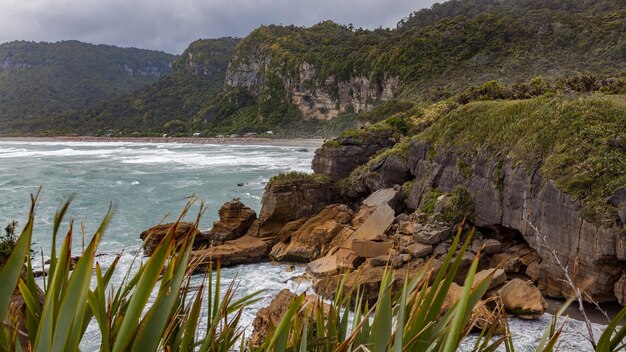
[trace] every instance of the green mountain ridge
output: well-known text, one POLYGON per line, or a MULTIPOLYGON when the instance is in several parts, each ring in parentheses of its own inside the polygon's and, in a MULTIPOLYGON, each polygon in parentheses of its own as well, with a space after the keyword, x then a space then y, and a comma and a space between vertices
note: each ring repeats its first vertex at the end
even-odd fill
POLYGON ((122 48, 106 45, 96 45, 73 41, 63 41, 54 43, 16 41, 0 44, 0 124, 10 122, 15 124, 37 120, 44 116, 69 111, 80 111, 118 96, 126 94, 153 82, 172 72, 171 63, 176 56, 162 52, 132 48, 122 48))
POLYGON ((194 42, 174 65, 174 73, 154 84, 86 111, 60 115, 21 126, 12 125, 14 130, 29 133, 63 134, 68 133, 99 134, 108 128, 124 134, 138 132, 145 134, 202 132, 206 135, 274 131, 277 135, 330 137, 347 128, 355 128, 358 121, 381 120, 375 115, 377 106, 395 111, 398 107, 450 98, 471 87, 493 80, 506 84, 525 82, 539 75, 549 81, 586 75, 619 76, 626 70, 626 2, 622 0, 577 1, 503 0, 453 0, 414 12, 399 22, 396 29, 367 30, 325 21, 308 28, 293 26, 261 26, 241 40, 226 38, 194 42), (204 58, 194 53, 203 53, 210 61, 197 65, 204 58))
POLYGON ((97 134, 109 129, 127 134, 138 132, 145 134, 158 134, 163 132, 163 125, 170 121, 189 121, 205 103, 221 93, 223 89, 223 82, 231 53, 239 39, 228 38, 199 40, 192 43, 172 64, 173 70, 172 74, 162 78, 156 82, 130 94, 124 95, 85 111, 75 112, 54 116, 23 127, 30 133, 44 130, 52 134, 64 134, 68 132, 84 134, 97 134))

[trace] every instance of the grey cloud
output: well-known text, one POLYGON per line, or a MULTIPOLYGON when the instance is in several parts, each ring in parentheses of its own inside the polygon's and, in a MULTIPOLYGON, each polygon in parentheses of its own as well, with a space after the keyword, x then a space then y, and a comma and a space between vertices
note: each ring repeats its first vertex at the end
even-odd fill
POLYGON ((394 27, 399 20, 415 10, 430 6, 434 0, 251 0, 181 0, 175 1, 151 0, 0 0, 0 43, 13 40, 53 41, 73 39, 89 42, 160 50, 178 54, 193 40, 226 36, 244 36, 261 24, 291 24, 309 26, 327 19, 344 24, 352 23, 356 27, 372 28, 383 27, 394 27))

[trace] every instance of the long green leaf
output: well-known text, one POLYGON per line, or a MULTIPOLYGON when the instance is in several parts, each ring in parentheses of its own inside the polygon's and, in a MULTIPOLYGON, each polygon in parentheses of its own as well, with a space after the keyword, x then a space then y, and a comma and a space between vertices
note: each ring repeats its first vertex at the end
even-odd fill
POLYGON ((31 198, 31 206, 28 221, 8 259, 0 270, 0 301, 0 321, 4 321, 7 316, 12 295, 17 286, 21 271, 26 257, 29 253, 33 227, 34 223, 34 210, 36 203, 38 195, 31 198))
POLYGON ((140 318, 144 308, 158 279, 165 262, 169 256, 173 248, 175 241, 173 232, 169 232, 158 246, 153 254, 147 262, 137 282, 137 285, 127 308, 123 319, 118 331, 119 331, 113 348, 113 352, 117 352, 126 351, 131 341, 131 337, 136 333, 136 325, 140 318))
POLYGON ((173 276, 161 289, 152 307, 143 319, 136 336, 132 349, 135 351, 156 351, 163 331, 168 323, 169 318, 176 302, 187 268, 194 238, 196 236, 187 236, 185 241, 180 250, 181 254, 170 261, 170 265, 174 272, 173 276))

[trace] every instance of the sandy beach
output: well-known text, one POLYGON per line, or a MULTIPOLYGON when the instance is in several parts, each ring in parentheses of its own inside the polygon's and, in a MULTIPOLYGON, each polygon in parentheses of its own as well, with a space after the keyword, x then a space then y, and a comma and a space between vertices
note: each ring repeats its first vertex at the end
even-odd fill
POLYGON ((318 148, 325 141, 321 139, 283 139, 261 138, 219 138, 197 137, 104 137, 82 136, 60 136, 58 137, 0 137, 0 141, 15 141, 48 142, 52 141, 61 142, 117 142, 140 143, 174 143, 197 144, 212 144, 235 145, 260 145, 285 146, 307 148, 318 148))

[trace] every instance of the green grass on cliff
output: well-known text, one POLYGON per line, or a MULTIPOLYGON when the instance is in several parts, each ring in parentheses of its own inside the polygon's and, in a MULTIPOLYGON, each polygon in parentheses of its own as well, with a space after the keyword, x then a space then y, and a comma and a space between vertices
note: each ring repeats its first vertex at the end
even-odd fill
POLYGON ((594 221, 593 216, 603 214, 606 209, 606 198, 620 187, 626 186, 626 96, 597 94, 574 97, 550 95, 526 100, 506 101, 480 101, 461 106, 442 116, 417 138, 431 141, 434 145, 445 145, 458 149, 471 156, 481 150, 494 151, 504 150, 509 157, 529 167, 541 162, 540 169, 546 179, 554 180, 559 188, 583 201, 586 217, 594 221))
POLYGON ((283 185, 293 183, 329 183, 330 181, 328 177, 324 175, 316 173, 312 173, 298 172, 292 171, 294 172, 280 173, 272 177, 269 182, 269 185, 283 185))

